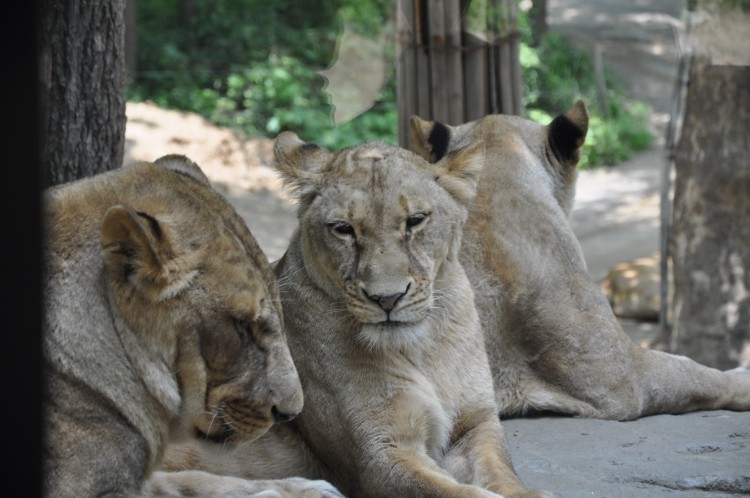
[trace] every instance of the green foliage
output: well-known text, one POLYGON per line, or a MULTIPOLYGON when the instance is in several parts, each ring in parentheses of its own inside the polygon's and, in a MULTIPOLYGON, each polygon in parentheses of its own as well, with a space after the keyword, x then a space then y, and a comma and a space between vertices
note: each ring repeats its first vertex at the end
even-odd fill
POLYGON ((309 127, 329 124, 330 118, 326 111, 327 105, 322 92, 310 90, 323 88, 323 80, 309 66, 290 56, 281 56, 271 53, 266 60, 248 67, 241 68, 229 75, 220 87, 222 91, 217 100, 217 105, 209 117, 214 123, 241 129, 250 135, 276 135, 284 128, 304 130, 309 127))
POLYGON ((650 108, 641 102, 626 103, 627 107, 619 108, 614 104, 610 105, 612 114, 611 118, 606 120, 597 114, 593 114, 590 119, 589 132, 586 139, 586 144, 583 150, 580 167, 584 169, 590 166, 605 165, 613 165, 629 159, 635 152, 647 149, 652 144, 652 134, 647 125, 650 108))
POLYGON ((364 34, 376 33, 388 19, 390 0, 363 1, 359 0, 277 0, 270 2, 263 0, 138 0, 138 74, 128 82, 127 95, 130 100, 150 100, 161 106, 199 113, 215 124, 239 129, 249 136, 259 135, 272 136, 285 129, 291 129, 306 139, 335 149, 371 138, 395 142, 396 118, 394 82, 389 82, 381 100, 367 113, 335 128, 324 78, 316 72, 327 67, 333 57, 337 38, 345 20, 364 34))
POLYGON ((327 148, 335 149, 365 141, 376 140, 394 144, 398 144, 397 133, 398 114, 396 105, 395 78, 391 76, 382 92, 380 100, 368 111, 342 124, 322 130, 313 141, 327 148))
POLYGON ((130 82, 128 89, 129 97, 137 99, 148 98, 162 105, 204 114, 230 90, 230 83, 246 77, 247 69, 268 64, 270 54, 278 54, 277 60, 288 66, 287 56, 296 59, 308 67, 324 67, 333 55, 339 23, 336 13, 341 2, 334 0, 308 2, 289 0, 262 1, 258 0, 139 0, 137 13, 138 59, 138 73, 130 82))
POLYGON ((366 0, 358 1, 354 0, 341 2, 339 13, 342 19, 347 22, 356 26, 358 31, 365 36, 374 37, 378 36, 391 16, 391 9, 394 4, 394 0, 366 0))
MULTIPOLYGON (((646 125, 650 111, 648 106, 640 102, 626 103, 627 108, 611 105, 612 115, 610 119, 604 119, 596 112, 590 113, 589 129, 578 167, 583 170, 591 167, 617 164, 630 158, 637 151, 646 149, 651 146, 652 138, 651 131, 646 125)), ((538 109, 529 109, 528 118, 544 124, 551 122, 554 115, 538 109)))
POLYGON ((620 86, 611 74, 605 73, 605 84, 607 91, 608 119, 603 117, 598 105, 594 68, 592 58, 589 53, 571 46, 560 34, 547 33, 536 48, 530 47, 531 31, 526 17, 522 15, 520 25, 522 40, 520 54, 526 111, 529 118, 547 125, 555 115, 565 112, 579 99, 585 101, 590 114, 589 129, 579 167, 583 169, 596 166, 613 165, 628 159, 637 152, 649 148, 652 142, 652 135, 648 123, 651 108, 645 103, 632 101, 626 98, 620 86))
POLYGON ((692 0, 688 3, 690 10, 698 10, 698 9, 710 11, 718 10, 727 12, 736 11, 750 12, 750 0, 692 0))
MULTIPOLYGON (((335 125, 325 79, 317 72, 330 65, 344 21, 365 36, 377 36, 392 18, 392 0, 186 0, 138 0, 138 74, 129 81, 127 93, 130 100, 151 100, 160 106, 199 113, 213 123, 241 130, 248 136, 273 136, 286 129, 293 130, 304 139, 335 150, 348 145, 368 140, 380 140, 396 144, 397 121, 395 74, 391 75, 377 102, 365 113, 343 124, 335 125)), ((546 124, 554 115, 567 111, 578 98, 587 102, 591 115, 590 127, 581 165, 585 167, 615 163, 650 145, 651 136, 647 126, 648 108, 643 104, 630 102, 624 98, 614 79, 607 75, 609 119, 602 118, 597 108, 593 64, 588 54, 571 46, 559 35, 548 33, 537 47, 531 48, 531 27, 523 12, 518 21, 523 36, 520 51, 527 116, 546 124)))

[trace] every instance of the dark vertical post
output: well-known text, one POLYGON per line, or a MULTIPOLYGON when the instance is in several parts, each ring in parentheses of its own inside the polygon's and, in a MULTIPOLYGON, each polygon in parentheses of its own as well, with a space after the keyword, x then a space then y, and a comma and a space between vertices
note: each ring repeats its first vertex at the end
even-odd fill
POLYGON ((476 0, 468 4, 468 10, 462 12, 462 2, 458 0, 396 0, 398 55, 397 69, 398 81, 399 144, 408 147, 409 133, 408 120, 412 115, 453 124, 474 120, 491 113, 523 114, 523 101, 520 68, 516 0, 476 0))
POLYGON ((447 66, 446 62, 447 56, 445 17, 446 0, 430 0, 429 5, 429 38, 430 68, 430 86, 432 109, 432 118, 446 123, 449 119, 448 103, 449 97, 449 89, 446 78, 447 74, 447 66))
POLYGON ((417 72, 415 50, 416 52, 415 34, 413 22, 414 18, 414 0, 397 0, 396 6, 397 42, 396 46, 397 62, 396 72, 397 76, 397 93, 398 127, 398 142, 404 146, 409 140, 409 132, 408 121, 403 116, 409 116, 417 108, 416 99, 416 92, 417 72))
POLYGON ((444 80, 447 87, 448 107, 448 115, 447 122, 454 125, 462 124, 465 120, 464 103, 463 68, 461 34, 461 25, 460 4, 459 0, 445 0, 445 9, 446 59, 444 80))

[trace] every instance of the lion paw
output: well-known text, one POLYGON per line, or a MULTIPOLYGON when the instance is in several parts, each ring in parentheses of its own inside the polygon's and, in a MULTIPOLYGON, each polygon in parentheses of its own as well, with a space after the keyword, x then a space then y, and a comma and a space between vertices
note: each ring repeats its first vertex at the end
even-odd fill
POLYGON ((556 498, 555 495, 550 492, 543 490, 529 489, 531 490, 525 490, 517 494, 508 495, 506 498, 556 498))
POLYGON ((277 495, 286 498, 291 498, 295 497, 306 498, 344 498, 344 495, 339 492, 335 487, 326 481, 322 480, 310 480, 302 478, 288 478, 276 482, 283 485, 284 489, 288 494, 283 494, 277 495))
POLYGON ((328 482, 321 480, 310 480, 302 478, 291 478, 275 480, 253 480, 234 477, 217 475, 201 471, 190 471, 168 472, 159 471, 154 473, 145 484, 141 494, 143 498, 202 496, 214 496, 226 498, 243 498, 247 497, 262 498, 343 498, 342 494, 328 482))

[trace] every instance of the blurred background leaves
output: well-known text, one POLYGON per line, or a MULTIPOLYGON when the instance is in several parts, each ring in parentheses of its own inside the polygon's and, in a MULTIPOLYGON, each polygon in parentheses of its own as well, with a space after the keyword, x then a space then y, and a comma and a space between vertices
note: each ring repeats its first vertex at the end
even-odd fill
MULTIPOLYGON (((253 0, 137 0, 136 32, 138 49, 136 69, 128 79, 127 96, 130 101, 152 101, 162 107, 198 113, 214 124, 238 129, 248 137, 271 136, 290 128, 304 139, 335 150, 367 139, 396 143, 397 119, 393 48, 394 2, 390 0, 279 0, 272 2, 253 0), (342 52, 357 55, 351 40, 367 41, 371 50, 358 58, 366 67, 355 71, 378 87, 368 88, 360 105, 336 108, 330 92, 340 92, 345 74, 335 64, 342 52), (383 48, 380 55, 372 51, 372 46, 383 48)), ((578 98, 586 102, 592 117, 581 164, 581 168, 616 164, 651 146, 648 105, 628 99, 612 75, 606 74, 606 114, 598 106, 593 62, 589 53, 571 46, 559 34, 548 32, 536 36, 525 10, 520 11, 518 30, 522 33, 520 52, 526 115, 546 125, 554 115, 568 110, 578 98)))

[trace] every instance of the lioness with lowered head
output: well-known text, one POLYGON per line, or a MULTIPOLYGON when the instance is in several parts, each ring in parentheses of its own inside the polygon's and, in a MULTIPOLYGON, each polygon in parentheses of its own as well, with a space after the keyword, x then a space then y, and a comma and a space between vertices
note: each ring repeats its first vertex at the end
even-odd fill
POLYGON ((571 110, 544 126, 516 116, 492 115, 456 127, 412 117, 413 149, 432 162, 474 143, 484 143, 486 162, 465 230, 460 256, 471 283, 485 334, 486 346, 493 375, 498 406, 503 414, 511 415, 537 411, 550 411, 594 418, 628 420, 651 414, 720 409, 750 410, 750 377, 744 374, 723 372, 699 364, 687 358, 639 347, 624 333, 600 287, 589 277, 580 246, 567 219, 574 201, 577 162, 588 128, 588 116, 584 103, 579 101, 571 110))
POLYGON ((432 165, 412 152, 384 143, 365 143, 334 153, 301 141, 289 131, 278 136, 275 146, 278 170, 297 196, 299 225, 284 256, 276 264, 288 341, 309 403, 294 421, 276 428, 257 442, 224 454, 204 455, 195 447, 172 448, 166 459, 167 469, 198 468, 235 475, 277 477, 297 475, 328 479, 347 496, 411 497, 511 497, 544 497, 548 493, 526 489, 513 471, 494 399, 492 381, 471 286, 460 263, 461 233, 484 161, 481 142, 454 152, 432 165))
POLYGON ((341 496, 326 483, 298 479, 281 482, 254 482, 200 472, 151 473, 159 464, 168 441, 195 437, 207 445, 230 445, 256 439, 274 423, 295 417, 304 406, 301 386, 286 343, 276 280, 264 255, 234 209, 211 186, 199 167, 184 157, 171 155, 52 188, 43 194, 46 231, 43 341, 46 389, 44 408, 44 495, 56 498, 92 496, 249 496, 265 489, 294 496, 341 496))

